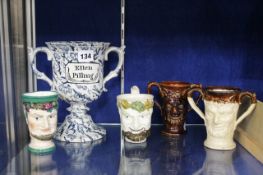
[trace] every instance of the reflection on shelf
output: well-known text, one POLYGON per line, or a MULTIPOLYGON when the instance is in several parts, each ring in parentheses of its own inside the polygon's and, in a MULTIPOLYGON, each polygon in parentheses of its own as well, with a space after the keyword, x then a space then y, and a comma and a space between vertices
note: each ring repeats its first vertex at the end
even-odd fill
POLYGON ((194 175, 236 175, 236 173, 233 164, 233 154, 234 150, 224 151, 210 150, 212 149, 205 148, 206 153, 206 157, 204 162, 202 168, 195 172, 194 175))
POLYGON ((84 174, 89 175, 87 174, 96 175, 94 174, 99 175, 103 174, 103 173, 99 167, 100 166, 93 166, 90 164, 89 157, 91 155, 92 151, 95 146, 99 145, 105 141, 105 139, 100 139, 102 140, 98 140, 91 142, 78 143, 62 142, 56 142, 56 145, 64 149, 66 153, 69 157, 68 162, 70 166, 68 167, 63 168, 59 174, 84 174))
POLYGON ((164 174, 168 175, 172 175, 181 174, 181 170, 183 162, 182 163, 183 157, 183 150, 186 144, 185 143, 185 139, 184 135, 177 135, 179 136, 170 137, 166 137, 164 138, 164 142, 162 143, 162 147, 160 148, 161 160, 161 169, 162 169, 164 174))
POLYGON ((149 153, 147 147, 147 142, 142 143, 138 144, 128 143, 130 142, 124 142, 124 144, 123 149, 121 153, 121 157, 119 169, 119 175, 150 175, 152 174, 151 167, 151 161, 149 155, 149 153))
POLYGON ((56 162, 52 159, 52 154, 40 155, 31 154, 30 159, 31 157, 31 175, 57 175, 58 173, 56 162))

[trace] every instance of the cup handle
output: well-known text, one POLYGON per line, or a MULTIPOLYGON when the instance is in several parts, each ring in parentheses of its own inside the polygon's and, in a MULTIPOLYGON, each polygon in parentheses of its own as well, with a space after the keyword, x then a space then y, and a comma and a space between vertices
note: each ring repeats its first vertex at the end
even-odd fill
POLYGON ((187 97, 189 104, 194 111, 204 120, 205 120, 205 116, 204 114, 196 104, 194 100, 193 101, 192 93, 196 91, 197 92, 199 92, 201 97, 203 98, 204 95, 201 87, 196 87, 194 88, 189 91, 188 90, 187 97))
POLYGON ((241 103, 242 98, 246 96, 248 96, 250 98, 251 102, 251 103, 247 110, 238 118, 235 125, 236 128, 241 121, 242 121, 255 109, 257 101, 256 96, 256 94, 249 92, 241 92, 238 97, 239 99, 239 103, 241 103))
POLYGON ((31 64, 32 69, 37 78, 37 79, 41 79, 45 81, 50 85, 51 89, 53 89, 53 84, 52 80, 47 77, 44 73, 39 71, 36 67, 36 55, 39 51, 40 52, 46 53, 48 61, 52 61, 53 55, 52 57, 52 52, 47 48, 45 47, 31 48, 32 47, 28 48, 28 52, 29 60, 31 64))
MULTIPOLYGON (((200 84, 192 84, 190 88, 190 89, 188 89, 186 93, 190 91, 191 89, 195 88, 202 88, 202 85, 200 84)), ((201 92, 198 96, 196 101, 195 104, 198 105, 200 100, 202 97, 201 92)), ((188 111, 189 113, 192 109, 190 106, 188 109, 188 111)))
MULTIPOLYGON (((148 94, 152 94, 152 87, 155 86, 157 87, 161 94, 162 96, 162 93, 159 83, 155 82, 149 82, 147 86, 147 92, 148 94)), ((158 107, 161 112, 162 115, 162 109, 160 104, 155 100, 154 99, 154 104, 158 107)))
POLYGON ((108 75, 104 77, 103 84, 103 90, 106 91, 108 90, 105 87, 106 82, 107 82, 111 79, 118 76, 118 72, 119 72, 123 64, 124 60, 124 51, 125 47, 117 48, 119 47, 109 47, 105 52, 105 61, 108 61, 108 54, 111 52, 116 52, 118 55, 118 63, 116 68, 112 71, 110 71, 108 75))

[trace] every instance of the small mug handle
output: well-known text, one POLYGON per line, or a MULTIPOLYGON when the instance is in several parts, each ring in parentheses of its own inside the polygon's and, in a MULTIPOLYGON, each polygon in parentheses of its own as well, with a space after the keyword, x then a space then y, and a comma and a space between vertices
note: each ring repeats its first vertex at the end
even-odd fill
MULTIPOLYGON (((159 83, 155 82, 149 82, 147 86, 147 92, 148 94, 152 94, 152 87, 155 86, 157 87, 161 95, 163 95, 162 91, 160 87, 159 83)), ((162 114, 162 109, 160 104, 155 100, 154 99, 154 104, 158 107, 162 114)))
POLYGON ((104 77, 103 84, 103 90, 106 91, 108 90, 105 88, 105 84, 111 79, 118 76, 118 72, 119 72, 123 64, 124 60, 124 51, 125 47, 119 47, 121 48, 115 47, 109 47, 105 52, 105 61, 109 60, 108 59, 108 54, 111 52, 116 52, 118 55, 118 62, 117 66, 114 70, 110 71, 108 75, 104 77))
POLYGON ((28 50, 29 61, 31 64, 32 69, 34 73, 35 74, 37 79, 41 79, 45 81, 50 85, 51 89, 53 89, 53 84, 52 80, 47 77, 44 73, 39 71, 36 66, 36 55, 38 52, 42 52, 46 54, 47 56, 48 61, 52 61, 53 57, 52 53, 47 47, 43 47, 33 48, 29 47, 28 50))
POLYGON ((192 88, 189 92, 188 90, 187 97, 189 104, 194 111, 204 120, 205 120, 205 115, 196 104, 195 101, 194 101, 192 96, 193 92, 198 92, 200 93, 200 97, 204 98, 203 97, 204 95, 201 87, 194 87, 196 88, 192 88))
MULTIPOLYGON (((190 88, 185 92, 187 93, 194 88, 202 88, 202 85, 200 84, 191 84, 190 88)), ((198 105, 200 100, 202 97, 201 92, 198 96, 196 101, 195 104, 198 105)), ((187 111, 190 112, 192 110, 191 106, 190 108, 189 106, 187 111)))
POLYGON ((241 103, 243 97, 248 96, 250 99, 251 103, 247 110, 238 118, 235 124, 235 127, 237 127, 239 123, 243 121, 251 112, 255 109, 257 101, 256 96, 256 94, 255 93, 247 92, 241 92, 238 97, 239 99, 239 103, 241 103))

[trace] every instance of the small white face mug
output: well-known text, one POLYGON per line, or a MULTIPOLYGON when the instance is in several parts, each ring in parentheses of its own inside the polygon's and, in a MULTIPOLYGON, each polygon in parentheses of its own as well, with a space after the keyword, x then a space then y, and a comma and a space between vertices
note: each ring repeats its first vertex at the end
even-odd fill
POLYGON ((192 89, 188 94, 188 100, 190 105, 204 121, 206 128, 207 134, 207 138, 204 143, 205 146, 212 149, 221 150, 228 150, 235 149, 236 145, 233 140, 234 132, 238 124, 250 114, 254 109, 256 105, 257 100, 256 99, 256 95, 250 92, 242 92, 240 89, 232 87, 222 87, 212 86, 204 89, 198 88, 192 89), (202 96, 204 101, 205 109, 205 114, 196 106, 191 96, 194 91, 198 91, 202 96), (251 103, 247 110, 238 118, 239 107, 244 96, 250 97, 251 103))
POLYGON ((151 119, 152 114, 153 110, 153 96, 148 94, 140 94, 139 89, 136 85, 131 88, 131 94, 122 94, 118 96, 117 97, 117 104, 120 116, 122 132, 124 137, 126 141, 133 143, 140 143, 145 142, 147 137, 150 135, 151 119))
POLYGON ((57 128, 57 115, 58 101, 57 103, 58 95, 56 92, 48 91, 38 91, 40 92, 24 93, 22 96, 24 111, 30 135, 31 140, 28 147, 29 151, 36 154, 47 153, 51 152, 55 149, 55 145, 52 141, 52 138, 57 128))

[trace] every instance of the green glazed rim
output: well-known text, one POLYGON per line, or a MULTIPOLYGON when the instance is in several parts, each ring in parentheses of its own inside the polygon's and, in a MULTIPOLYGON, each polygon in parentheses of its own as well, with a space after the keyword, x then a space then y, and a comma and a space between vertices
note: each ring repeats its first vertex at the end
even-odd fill
POLYGON ((28 151, 29 151, 34 154, 39 155, 43 155, 48 154, 54 151, 55 150, 55 146, 54 146, 50 148, 43 149, 39 149, 31 148, 29 145, 28 147, 28 151))
POLYGON ((58 99, 58 93, 54 91, 36 91, 38 92, 26 93, 22 94, 22 100, 23 102, 36 103, 41 103, 55 101, 58 99))

